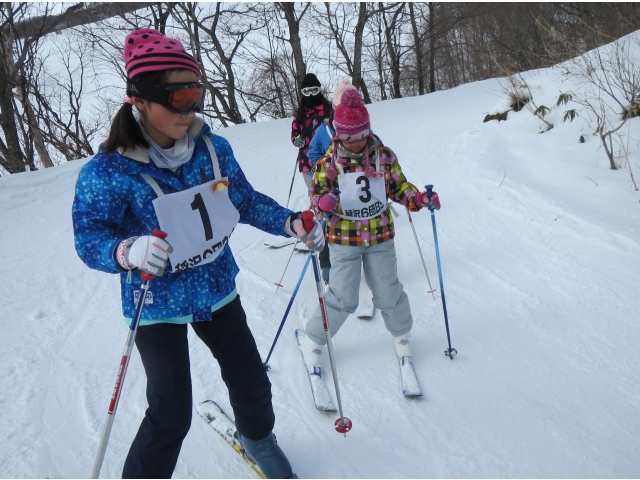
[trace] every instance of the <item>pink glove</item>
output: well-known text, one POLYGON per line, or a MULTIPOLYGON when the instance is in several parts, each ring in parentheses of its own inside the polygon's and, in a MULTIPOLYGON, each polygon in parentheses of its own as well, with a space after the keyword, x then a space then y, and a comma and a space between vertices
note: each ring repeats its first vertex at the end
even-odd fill
POLYGON ((340 200, 339 194, 334 191, 321 196, 318 203, 318 207, 321 211, 325 212, 330 213, 334 212, 336 210, 340 200))
POLYGON ((418 207, 423 208, 427 208, 431 209, 432 206, 434 210, 439 210, 441 207, 438 195, 435 191, 432 191, 431 196, 426 192, 421 192, 423 193, 418 192, 415 197, 418 207))

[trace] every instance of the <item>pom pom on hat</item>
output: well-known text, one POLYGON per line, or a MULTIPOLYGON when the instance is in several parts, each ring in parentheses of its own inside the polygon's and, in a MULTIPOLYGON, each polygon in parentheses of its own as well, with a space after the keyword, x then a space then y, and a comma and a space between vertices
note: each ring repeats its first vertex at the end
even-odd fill
POLYGON ((129 33, 125 39, 124 46, 124 60, 128 78, 132 79, 142 74, 157 71, 176 69, 184 69, 193 71, 199 79, 201 75, 199 67, 195 60, 184 48, 183 44, 178 40, 167 37, 155 29, 147 28, 140 28, 129 33))
POLYGON ((332 103, 337 107, 341 102, 341 98, 343 94, 346 90, 355 90, 355 87, 351 84, 347 78, 345 78, 334 88, 332 96, 332 103))
POLYGON ((362 100, 360 93, 354 89, 347 89, 342 95, 340 104, 335 108, 333 125, 337 136, 344 135, 348 135, 356 138, 360 135, 368 135, 370 131, 370 120, 368 112, 362 100))
POLYGON ((355 108, 362 107, 366 109, 363 102, 360 94, 357 90, 353 89, 354 90, 346 90, 343 94, 341 98, 341 103, 344 103, 346 107, 355 108))

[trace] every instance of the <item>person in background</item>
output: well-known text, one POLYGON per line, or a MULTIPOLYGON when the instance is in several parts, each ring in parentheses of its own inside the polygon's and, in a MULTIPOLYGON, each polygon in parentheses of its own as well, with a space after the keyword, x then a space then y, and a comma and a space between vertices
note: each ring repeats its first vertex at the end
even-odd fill
MULTIPOLYGON (((331 147, 332 141, 335 131, 332 126, 335 109, 340 103, 342 95, 346 90, 355 88, 346 77, 334 88, 332 95, 332 110, 330 116, 323 121, 316 129, 308 148, 307 155, 312 166, 312 172, 318 160, 327 153, 327 150, 331 147)), ((328 284, 330 277, 330 270, 331 264, 328 243, 319 256, 322 279, 328 284)))
MULTIPOLYGON (((412 318, 409 301, 397 274, 397 260, 394 243, 394 227, 392 215, 387 208, 387 201, 392 200, 405 206, 411 211, 417 211, 430 205, 439 210, 440 203, 436 192, 421 192, 406 180, 396 156, 391 149, 383 145, 371 132, 369 114, 357 90, 346 89, 334 114, 333 125, 335 129, 331 151, 316 163, 311 201, 314 209, 327 215, 327 237, 331 258, 331 281, 324 297, 332 337, 337 333, 349 315, 355 312, 358 305, 361 270, 363 268, 366 282, 373 294, 373 304, 381 311, 387 330, 391 333, 397 357, 401 358, 412 355, 411 340, 412 318)), ((300 347, 307 366, 322 366, 322 346, 326 343, 321 312, 319 306, 305 324, 305 337, 300 347)))
MULTIPOLYGON (((105 147, 79 171, 72 211, 76 252, 88 267, 120 276, 122 308, 126 322, 131 323, 137 301, 146 302, 135 340, 146 375, 148 407, 124 463, 122 478, 171 478, 183 443, 191 424, 193 404, 187 335, 189 324, 218 362, 244 449, 268 478, 291 478, 294 474, 272 431, 275 424, 271 388, 234 281, 239 271, 227 239, 239 221, 274 235, 299 237, 311 250, 322 250, 325 235, 318 221, 306 231, 300 215, 278 205, 274 200, 252 189, 226 140, 212 133, 211 128, 195 113, 201 110, 206 96, 199 66, 178 40, 169 38, 151 28, 134 29, 124 40, 124 55, 127 77, 127 98, 113 120, 105 147), (156 276, 143 300, 139 299, 143 272, 156 276), (150 235, 165 222, 166 240, 150 235), (186 251, 188 261, 168 256, 186 251)), ((204 446, 202 451, 211 454, 211 446, 204 446)))
POLYGON ((301 93, 300 102, 292 123, 291 132, 291 140, 294 146, 298 148, 297 165, 298 163, 298 171, 302 173, 305 182, 310 193, 311 189, 311 182, 313 175, 312 170, 312 166, 307 155, 307 150, 316 129, 322 122, 326 118, 328 118, 332 111, 331 103, 327 101, 321 91, 321 84, 317 78, 313 73, 308 73, 303 79, 301 86, 301 93))
POLYGON ((307 155, 313 168, 320 158, 324 156, 331 145, 335 131, 333 128, 333 120, 335 109, 340 104, 342 95, 346 90, 355 89, 348 79, 344 78, 335 87, 332 94, 332 111, 329 117, 325 119, 317 128, 312 138, 308 148, 307 155))

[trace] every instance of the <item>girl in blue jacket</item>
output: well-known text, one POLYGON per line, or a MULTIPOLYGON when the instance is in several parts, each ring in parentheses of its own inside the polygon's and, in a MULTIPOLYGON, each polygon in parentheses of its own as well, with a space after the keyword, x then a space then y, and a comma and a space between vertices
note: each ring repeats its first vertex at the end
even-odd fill
POLYGON ((298 237, 312 250, 322 250, 325 238, 317 221, 307 232, 299 214, 279 206, 274 200, 254 190, 244 175, 227 140, 214 134, 196 113, 202 108, 205 93, 199 66, 178 40, 168 38, 156 30, 146 28, 133 31, 125 38, 124 53, 127 75, 127 99, 114 119, 106 145, 82 169, 78 177, 72 213, 77 254, 89 267, 120 276, 123 315, 130 323, 137 301, 146 302, 135 341, 146 373, 148 407, 123 467, 123 478, 170 478, 192 418, 192 399, 187 331, 188 323, 218 361, 244 448, 269 478, 288 478, 293 475, 289 462, 277 444, 272 431, 275 423, 270 385, 236 289, 235 278, 239 271, 227 240, 238 222, 249 224, 271 234, 298 237), (156 276, 144 299, 140 299, 142 270, 156 276), (169 233, 165 240, 149 235, 154 228, 169 233), (135 105, 139 116, 132 113, 135 105))

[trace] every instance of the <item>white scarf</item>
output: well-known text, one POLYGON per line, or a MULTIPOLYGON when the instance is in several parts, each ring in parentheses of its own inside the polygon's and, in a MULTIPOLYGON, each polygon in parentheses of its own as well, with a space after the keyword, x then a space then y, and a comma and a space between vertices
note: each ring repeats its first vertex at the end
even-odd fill
POLYGON ((187 162, 191 159, 195 145, 192 135, 188 132, 183 138, 176 140, 173 147, 168 149, 163 149, 148 135, 139 119, 137 119, 139 125, 142 131, 143 135, 151 146, 145 150, 151 159, 157 167, 162 168, 170 169, 175 172, 181 165, 187 162))

